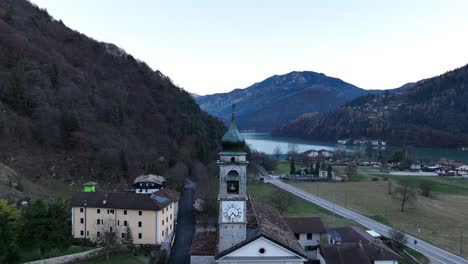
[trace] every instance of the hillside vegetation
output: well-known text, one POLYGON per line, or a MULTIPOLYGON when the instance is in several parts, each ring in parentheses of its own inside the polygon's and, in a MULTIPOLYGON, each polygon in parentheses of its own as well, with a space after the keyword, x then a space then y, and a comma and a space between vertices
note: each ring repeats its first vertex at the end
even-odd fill
POLYGON ((142 172, 163 174, 169 167, 182 166, 189 170, 194 160, 208 161, 214 158, 219 145, 218 141, 225 129, 223 124, 200 109, 189 93, 175 86, 169 78, 158 71, 154 71, 143 62, 136 59, 115 45, 96 41, 76 31, 67 28, 62 21, 56 21, 45 11, 24 0, 1 0, 0 8, 0 161, 27 178, 37 181, 44 179, 48 181, 65 180, 69 182, 97 180, 113 183, 130 180, 142 172))
POLYGON ((413 86, 398 93, 387 92, 380 94, 370 94, 356 99, 345 105, 331 112, 315 115, 304 115, 288 123, 276 128, 273 132, 274 135, 299 137, 310 139, 336 140, 342 138, 359 138, 363 137, 386 140, 395 145, 404 145, 446 147, 468 146, 468 65, 435 77, 421 81, 413 86))

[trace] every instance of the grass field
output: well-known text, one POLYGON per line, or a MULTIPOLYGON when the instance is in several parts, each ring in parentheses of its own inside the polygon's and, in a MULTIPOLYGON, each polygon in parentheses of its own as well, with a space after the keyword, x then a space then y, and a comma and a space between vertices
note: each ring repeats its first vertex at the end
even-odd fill
POLYGON ((144 264, 149 263, 149 256, 147 256, 140 254, 135 255, 130 253, 114 256, 109 256, 109 262, 106 262, 106 258, 105 257, 83 263, 90 264, 105 264, 109 263, 116 264, 144 264))
MULTIPOLYGON (((435 194, 430 198, 418 195, 415 201, 404 213, 400 212, 400 202, 388 194, 388 182, 393 182, 399 180, 391 178, 387 181, 365 181, 336 183, 320 182, 289 182, 294 186, 360 213, 381 222, 386 223, 420 238, 459 254, 460 244, 460 224, 464 225, 464 229, 468 229, 468 195, 450 194, 453 190, 459 190, 464 184, 468 184, 468 181, 444 181, 439 182, 436 177, 417 177, 421 178, 432 178, 427 180, 435 181, 439 185, 434 185, 435 194)), ((468 253, 468 231, 464 231, 464 239, 463 252, 468 253)), ((416 182, 423 179, 411 179, 416 182)))
MULTIPOLYGON (((337 215, 334 218, 333 213, 293 195, 288 193, 290 197, 291 201, 290 207, 288 209, 284 214, 287 216, 314 216, 321 217, 324 224, 328 227, 333 227, 353 225, 358 225, 357 223, 351 220, 343 218, 337 215)), ((248 182, 248 191, 251 195, 260 200, 267 203, 269 202, 269 197, 274 193, 280 192, 284 192, 284 191, 272 185, 258 182, 248 182)))

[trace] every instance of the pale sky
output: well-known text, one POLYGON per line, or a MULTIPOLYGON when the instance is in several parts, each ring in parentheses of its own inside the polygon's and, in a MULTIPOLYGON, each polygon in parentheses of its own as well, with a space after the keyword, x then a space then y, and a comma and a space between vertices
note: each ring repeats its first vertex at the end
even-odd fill
POLYGON ((365 89, 385 89, 398 87, 405 83, 438 75, 468 63, 468 1, 464 0, 346 0, 263 1, 241 0, 185 1, 127 0, 31 0, 42 8, 46 8, 53 17, 61 20, 68 26, 98 40, 115 44, 149 65, 167 75, 178 85, 189 91, 204 95, 221 92, 227 92, 235 88, 245 88, 272 75, 305 70, 320 72, 343 80, 365 89))

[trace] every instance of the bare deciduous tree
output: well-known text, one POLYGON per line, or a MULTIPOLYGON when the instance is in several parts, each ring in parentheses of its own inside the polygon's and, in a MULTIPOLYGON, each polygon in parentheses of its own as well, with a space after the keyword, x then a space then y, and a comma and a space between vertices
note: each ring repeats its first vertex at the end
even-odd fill
POLYGON ((284 213, 288 208, 292 200, 291 195, 284 191, 273 191, 269 193, 268 198, 270 204, 277 209, 282 213, 284 213))
POLYGON ((345 168, 345 172, 348 178, 349 179, 353 179, 357 174, 357 165, 353 163, 348 163, 350 164, 347 164, 345 168))
POLYGON ((405 206, 410 202, 415 199, 416 199, 416 192, 413 186, 407 181, 403 181, 399 183, 401 184, 395 188, 394 192, 397 198, 400 200, 401 204, 401 212, 404 212, 405 206))
POLYGON ((397 230, 393 229, 391 229, 389 233, 389 238, 393 241, 391 242, 396 243, 396 247, 397 246, 405 245, 406 244, 408 239, 407 238, 405 234, 397 230))
POLYGON ((282 154, 282 150, 281 150, 280 146, 276 146, 274 149, 274 153, 276 157, 276 160, 279 160, 280 155, 282 154))

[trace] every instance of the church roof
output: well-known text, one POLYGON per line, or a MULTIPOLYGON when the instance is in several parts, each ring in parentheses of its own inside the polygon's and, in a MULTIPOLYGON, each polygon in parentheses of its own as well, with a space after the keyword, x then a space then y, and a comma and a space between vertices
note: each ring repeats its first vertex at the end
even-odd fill
POLYGON ((213 256, 217 254, 218 248, 218 232, 216 231, 208 231, 206 232, 200 232, 195 234, 192 240, 192 242, 190 250, 190 255, 198 255, 213 256))
POLYGON ((260 233, 269 237, 283 245, 301 254, 304 254, 304 250, 298 242, 288 224, 277 209, 270 206, 250 196, 248 201, 249 201, 252 207, 252 212, 256 220, 258 228, 260 233))
POLYGON ((212 231, 197 233, 193 237, 190 255, 218 255, 215 257, 219 258, 228 254, 261 237, 263 237, 305 258, 305 254, 304 250, 296 239, 286 220, 283 218, 278 210, 250 196, 247 202, 247 236, 246 240, 222 252, 217 252, 218 240, 218 232, 212 232, 212 231))
POLYGON ((232 113, 232 117, 230 126, 228 130, 224 135, 222 138, 222 143, 224 151, 225 150, 231 150, 229 149, 238 150, 242 150, 245 144, 245 140, 241 133, 238 130, 235 122, 234 113, 232 113))

